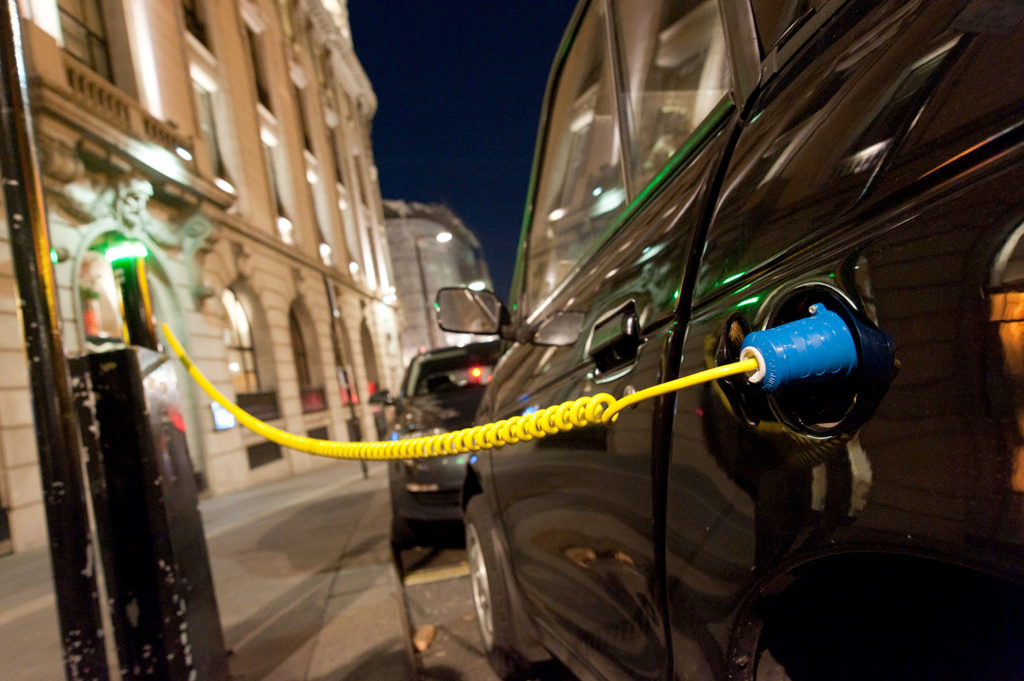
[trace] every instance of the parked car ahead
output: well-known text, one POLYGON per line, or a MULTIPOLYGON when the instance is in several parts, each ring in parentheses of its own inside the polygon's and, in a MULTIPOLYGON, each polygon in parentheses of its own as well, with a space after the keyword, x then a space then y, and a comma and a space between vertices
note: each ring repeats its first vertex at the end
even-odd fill
POLYGON ((450 330, 499 332, 511 342, 480 405, 479 420, 494 421, 601 391, 617 396, 735 359, 747 332, 805 318, 815 304, 841 316, 848 326, 888 333, 900 365, 858 343, 859 368, 847 377, 768 393, 738 377, 645 402, 621 413, 617 422, 507 446, 482 454, 466 473, 465 524, 478 618, 491 662, 502 678, 522 677, 530 662, 554 654, 583 679, 1024 679, 1024 139, 1024 16, 1017 5, 976 0, 830 0, 826 2, 595 0, 581 2, 552 73, 509 307, 487 292, 447 291, 439 296, 441 325, 450 330))
MULTIPOLYGON (((494 341, 435 350, 417 355, 409 364, 395 405, 396 413, 390 432, 390 440, 421 437, 457 430, 471 425, 501 348, 501 343, 494 341)), ((392 507, 392 543, 398 548, 422 539, 425 526, 462 521, 459 497, 465 477, 467 454, 414 460, 398 460, 390 462, 389 473, 392 507)))

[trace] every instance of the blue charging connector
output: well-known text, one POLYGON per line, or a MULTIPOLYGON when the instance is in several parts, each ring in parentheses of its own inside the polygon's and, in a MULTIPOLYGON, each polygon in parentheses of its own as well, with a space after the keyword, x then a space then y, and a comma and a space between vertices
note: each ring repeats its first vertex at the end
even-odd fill
POLYGON ((759 369, 747 378, 752 383, 759 383, 765 392, 773 393, 795 382, 816 382, 825 379, 852 375, 858 369, 858 349, 851 330, 840 316, 819 303, 809 307, 810 316, 766 330, 753 332, 747 335, 740 350, 740 359, 757 358, 759 369))

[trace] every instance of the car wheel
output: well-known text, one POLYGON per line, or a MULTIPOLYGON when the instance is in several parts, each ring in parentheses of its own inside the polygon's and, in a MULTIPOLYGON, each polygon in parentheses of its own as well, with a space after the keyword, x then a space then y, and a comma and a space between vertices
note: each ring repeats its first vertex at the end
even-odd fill
POLYGON ((505 681, 521 680, 530 672, 530 664, 519 649, 514 628, 514 609, 509 590, 508 574, 495 549, 495 526, 483 496, 477 495, 470 499, 465 512, 466 548, 476 615, 488 660, 498 676, 505 681))

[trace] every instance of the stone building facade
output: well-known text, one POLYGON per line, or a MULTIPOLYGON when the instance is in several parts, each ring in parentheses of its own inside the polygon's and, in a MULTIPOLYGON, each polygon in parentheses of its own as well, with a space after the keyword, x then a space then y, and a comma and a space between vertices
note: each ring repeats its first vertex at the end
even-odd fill
POLYGON ((438 288, 469 286, 481 289, 493 289, 493 284, 477 237, 449 207, 439 203, 425 203, 386 199, 383 203, 387 237, 395 273, 394 282, 402 311, 402 359, 405 366, 418 353, 434 348, 464 344, 482 338, 467 334, 445 332, 437 326, 433 306, 438 288))
MULTIPOLYGON (((19 0, 35 132, 42 175, 67 356, 115 347, 124 343, 116 287, 103 253, 111 244, 131 239, 147 246, 146 269, 154 317, 174 329, 197 365, 230 398, 285 431, 339 440, 377 439, 375 420, 368 398, 377 385, 397 386, 401 372, 398 313, 369 131, 377 100, 353 49, 344 0, 19 0)), ((8 247, 0 246, 7 265, 0 273, 0 358, 8 368, 0 382, 0 540, 15 551, 44 544, 46 531, 27 375, 8 247)), ((218 494, 336 463, 278 447, 216 418, 208 397, 181 372, 182 407, 193 464, 207 493, 218 494)))

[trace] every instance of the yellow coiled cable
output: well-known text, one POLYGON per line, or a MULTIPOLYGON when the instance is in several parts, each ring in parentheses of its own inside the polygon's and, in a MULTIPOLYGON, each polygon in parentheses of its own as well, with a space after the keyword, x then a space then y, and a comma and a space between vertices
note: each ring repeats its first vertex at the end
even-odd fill
POLYGON ((160 325, 170 346, 196 382, 214 400, 235 416, 240 424, 265 438, 282 446, 320 456, 343 459, 384 460, 422 458, 474 452, 537 439, 583 427, 595 425, 611 425, 623 409, 644 400, 732 375, 757 371, 758 366, 756 358, 716 367, 639 391, 617 400, 610 394, 600 393, 541 409, 528 415, 518 416, 443 434, 388 442, 340 442, 311 438, 286 432, 257 419, 227 399, 196 367, 166 324, 160 325))

